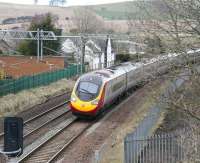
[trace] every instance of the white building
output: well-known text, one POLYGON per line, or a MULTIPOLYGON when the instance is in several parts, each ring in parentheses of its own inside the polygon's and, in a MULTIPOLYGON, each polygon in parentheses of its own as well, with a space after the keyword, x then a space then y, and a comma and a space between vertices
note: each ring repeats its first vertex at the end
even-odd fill
MULTIPOLYGON (((104 67, 105 58, 104 60, 105 55, 106 41, 104 40, 93 40, 91 39, 86 42, 85 53, 85 62, 89 64, 89 68, 92 69, 100 69, 104 67)), ((77 63, 81 63, 81 49, 77 47, 81 47, 75 44, 72 40, 68 39, 63 43, 62 51, 63 50, 66 54, 74 54, 76 59, 77 63)), ((111 66, 114 64, 115 60, 115 55, 112 51, 111 39, 109 38, 108 37, 107 48, 107 67, 111 66)))

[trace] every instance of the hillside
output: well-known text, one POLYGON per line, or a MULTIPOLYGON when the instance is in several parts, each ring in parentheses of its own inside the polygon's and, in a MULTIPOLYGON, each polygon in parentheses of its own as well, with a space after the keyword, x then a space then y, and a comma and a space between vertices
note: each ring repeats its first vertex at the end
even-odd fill
POLYGON ((127 15, 136 11, 137 9, 134 4, 134 2, 122 2, 120 3, 115 3, 107 4, 92 6, 92 9, 99 15, 106 19, 113 20, 125 20, 127 19, 127 15))
MULTIPOLYGON (((22 5, 16 4, 0 3, 0 29, 7 29, 16 28, 22 26, 26 28, 27 27, 29 23, 25 22, 20 22, 22 23, 16 22, 18 23, 12 23, 13 21, 10 23, 9 22, 4 24, 3 25, 3 21, 8 20, 16 19, 20 20, 20 18, 30 18, 35 15, 46 14, 44 13, 50 12, 58 17, 58 21, 56 25, 60 28, 69 29, 71 25, 71 18, 73 14, 73 8, 65 7, 53 7, 38 5, 22 5)), ((30 21, 31 20, 27 21, 30 22, 30 21)))
MULTIPOLYGON (((64 29, 65 32, 69 32, 70 29, 74 28, 73 22, 72 22, 74 11, 77 7, 76 6, 72 7, 54 7, 38 5, 22 5, 16 4, 0 3, 0 29, 14 29, 19 27, 26 28, 29 26, 29 23, 32 17, 33 16, 37 14, 43 14, 49 12, 50 12, 58 17, 58 20, 56 26, 60 28, 64 29), (15 23, 16 19, 18 21, 15 23), (20 20, 22 19, 23 21, 20 20)), ((103 5, 89 6, 97 15, 104 18, 105 20, 105 25, 109 28, 113 28, 113 24, 118 26, 118 28, 112 29, 118 32, 125 31, 127 30, 127 23, 123 20, 121 19, 127 19, 125 18, 125 14, 127 3, 128 2, 126 2, 122 3, 110 4, 103 5), (102 11, 105 7, 106 11, 104 16, 102 11), (113 15, 120 15, 117 17, 113 17, 113 15)))
POLYGON ((2 21, 3 19, 15 17, 26 16, 34 16, 36 14, 40 14, 50 12, 59 16, 59 18, 63 19, 67 15, 71 16, 72 12, 73 14, 73 9, 69 7, 53 7, 42 5, 26 5, 16 4, 4 3, 0 3, 0 20, 2 21))
MULTIPOLYGON (((0 3, 0 29, 15 29, 19 27, 26 28, 29 26, 29 23, 33 16, 37 14, 43 14, 49 12, 57 16, 58 20, 56 25, 59 29, 60 28, 64 29, 65 33, 70 31, 70 29, 74 28, 73 21, 73 17, 74 11, 77 7, 76 6, 72 7, 54 7, 38 5, 22 5, 16 4, 0 3)), ((144 11, 138 9, 136 2, 136 1, 127 2, 115 3, 99 5, 93 5, 88 7, 93 10, 97 15, 105 19, 105 26, 109 29, 111 29, 117 32, 127 32, 127 28, 128 30, 126 19, 127 21, 128 16, 131 16, 134 20, 137 16, 137 14, 142 15, 144 11)), ((154 1, 149 1, 145 2, 146 5, 153 4, 156 8, 160 9, 161 7, 159 6, 161 1, 160 0, 156 0, 154 1)))
MULTIPOLYGON (((99 15, 106 19, 111 20, 127 20, 127 18, 131 16, 133 19, 137 19, 137 15, 143 15, 144 17, 144 10, 141 10, 141 8, 137 7, 141 5, 141 4, 146 6, 146 7, 150 9, 149 11, 152 12, 159 11, 159 13, 165 13, 166 10, 163 4, 163 1, 159 0, 155 0, 151 1, 129 1, 119 3, 115 3, 100 5, 92 6, 92 9, 99 15)), ((150 18, 142 17, 145 19, 149 19, 150 18)))

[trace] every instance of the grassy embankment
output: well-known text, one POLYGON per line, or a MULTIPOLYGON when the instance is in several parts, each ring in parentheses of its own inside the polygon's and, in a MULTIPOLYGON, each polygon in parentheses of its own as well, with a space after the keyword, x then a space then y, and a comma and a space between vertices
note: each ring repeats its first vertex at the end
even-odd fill
POLYGON ((74 85, 75 81, 71 80, 63 79, 59 81, 58 81, 47 86, 44 86, 32 89, 22 91, 16 94, 11 94, 4 96, 0 98, 0 117, 7 116, 15 115, 16 114, 27 109, 31 108, 31 107, 44 102, 50 98, 61 94, 68 91, 71 91, 74 85))

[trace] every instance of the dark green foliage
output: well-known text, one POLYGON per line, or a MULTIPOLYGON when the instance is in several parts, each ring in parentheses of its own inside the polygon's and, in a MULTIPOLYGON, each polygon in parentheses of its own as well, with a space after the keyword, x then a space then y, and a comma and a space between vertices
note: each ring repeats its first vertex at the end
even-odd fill
POLYGON ((116 57, 116 61, 119 62, 126 62, 130 60, 130 55, 128 54, 117 54, 116 57))
POLYGON ((34 46, 31 45, 35 42, 33 41, 22 41, 18 47, 18 50, 21 54, 26 55, 36 55, 36 53, 34 49, 32 48, 34 48, 38 49, 34 46))
POLYGON ((131 61, 137 62, 141 61, 141 60, 144 56, 138 53, 137 54, 131 55, 130 58, 131 61))
MULTIPOLYGON (((56 18, 51 15, 53 14, 48 13, 44 15, 37 15, 33 17, 32 21, 28 30, 33 31, 37 31, 38 28, 41 29, 45 31, 52 31, 56 34, 54 35, 59 35, 61 34, 61 30, 56 28, 54 24, 54 18, 56 18)), ((24 40, 26 41, 22 41, 18 48, 18 51, 22 53, 24 55, 36 55, 37 53, 37 41, 35 40, 24 40)), ((47 47, 56 51, 58 51, 60 47, 60 41, 58 40, 54 41, 43 41, 43 46, 46 47, 47 47)), ((43 49, 43 54, 46 55, 50 55, 54 54, 50 51, 45 49, 43 49)))

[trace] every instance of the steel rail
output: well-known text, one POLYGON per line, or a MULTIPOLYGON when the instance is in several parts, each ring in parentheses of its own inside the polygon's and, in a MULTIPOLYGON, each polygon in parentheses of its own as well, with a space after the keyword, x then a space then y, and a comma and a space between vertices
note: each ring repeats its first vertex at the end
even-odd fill
POLYGON ((61 114, 56 117, 54 117, 54 118, 47 121, 43 124, 31 131, 22 137, 24 137, 25 138, 31 135, 38 130, 45 126, 58 119, 68 114, 69 114, 70 110, 69 108, 66 112, 61 114))
POLYGON ((67 128, 71 126, 78 118, 76 117, 75 117, 71 118, 72 119, 66 121, 67 123, 65 124, 67 125, 57 131, 56 133, 46 140, 33 149, 22 158, 17 161, 19 163, 23 162, 24 161, 35 152, 38 150, 54 138, 62 132, 67 128))
POLYGON ((51 163, 56 160, 63 151, 67 148, 78 138, 89 128, 95 123, 91 123, 93 124, 90 124, 80 132, 77 134, 66 143, 56 154, 51 157, 51 159, 46 163, 51 163))
MULTIPOLYGON (((59 109, 60 107, 65 105, 69 103, 71 101, 66 101, 62 103, 55 106, 50 109, 39 114, 33 117, 32 117, 29 119, 25 121, 24 120, 24 125, 31 122, 31 121, 35 121, 34 120, 39 118, 50 112, 56 110, 54 109, 59 109)), ((3 132, 1 133, 0 134, 0 140, 3 135, 4 137, 4 132, 3 132)))

